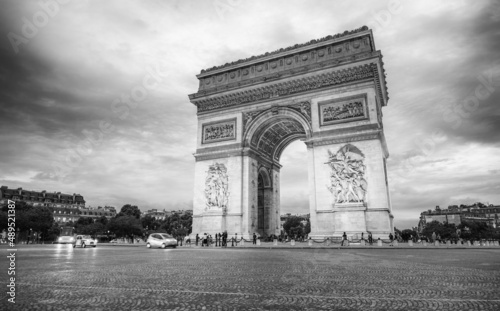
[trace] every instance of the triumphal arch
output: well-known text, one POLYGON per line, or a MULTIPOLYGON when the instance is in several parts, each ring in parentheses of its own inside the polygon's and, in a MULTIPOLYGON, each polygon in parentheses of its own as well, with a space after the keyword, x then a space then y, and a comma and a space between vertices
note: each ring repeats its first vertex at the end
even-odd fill
POLYGON ((308 179, 311 237, 318 238, 366 233, 370 231, 373 235, 386 237, 393 229, 391 207, 387 180, 386 161, 388 154, 382 123, 382 107, 387 106, 388 96, 381 52, 376 50, 372 31, 365 27, 240 60, 204 70, 198 75, 199 87, 197 93, 189 95, 190 101, 197 107, 198 125, 194 190, 193 235, 227 231, 229 235, 249 238, 254 232, 263 236, 280 233, 280 156, 287 145, 296 140, 302 140, 307 146, 308 179))

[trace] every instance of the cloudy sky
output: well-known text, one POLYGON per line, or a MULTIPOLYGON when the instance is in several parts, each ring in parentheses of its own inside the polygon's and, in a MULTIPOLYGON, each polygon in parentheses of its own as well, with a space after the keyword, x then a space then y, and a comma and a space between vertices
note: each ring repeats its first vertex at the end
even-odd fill
MULTIPOLYGON (((2 0, 0 6, 0 184, 8 187, 82 194, 90 206, 136 204, 142 209, 190 209, 192 201, 196 136, 196 110, 186 95, 196 92, 198 85, 195 75, 202 69, 368 25, 373 30, 377 49, 383 52, 390 98, 388 106, 384 108, 384 126, 390 154, 388 162, 389 180, 396 227, 406 228, 416 225, 421 211, 440 206, 481 201, 500 205, 500 3, 496 1, 289 1, 222 0, 212 1, 142 1, 44 0, 45 10, 38 1, 2 0), (154 76, 153 85, 139 104, 126 111, 115 102, 131 95, 148 74, 154 76)), ((286 149, 282 159, 282 212, 308 213, 306 149, 302 142, 295 142, 286 149)))

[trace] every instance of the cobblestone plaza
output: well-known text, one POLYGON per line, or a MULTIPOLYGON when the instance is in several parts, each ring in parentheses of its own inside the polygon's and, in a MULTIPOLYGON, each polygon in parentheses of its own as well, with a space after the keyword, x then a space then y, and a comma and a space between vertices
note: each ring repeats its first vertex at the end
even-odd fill
MULTIPOLYGON (((74 249, 65 245, 39 245, 18 249, 16 256, 16 304, 7 303, 7 296, 4 292, 0 310, 403 310, 500 310, 500 249, 364 249, 334 248, 330 249, 202 248, 152 249, 101 245, 96 248, 74 249)), ((3 284, 7 277, 7 249, 3 247, 0 251, 3 258, 0 262, 3 284)))

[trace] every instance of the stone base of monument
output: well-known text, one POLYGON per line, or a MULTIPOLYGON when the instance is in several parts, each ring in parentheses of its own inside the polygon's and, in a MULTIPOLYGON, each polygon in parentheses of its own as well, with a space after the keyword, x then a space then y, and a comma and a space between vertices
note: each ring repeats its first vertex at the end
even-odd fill
POLYGON ((276 246, 278 245, 278 240, 276 239, 273 240, 273 245, 276 246))

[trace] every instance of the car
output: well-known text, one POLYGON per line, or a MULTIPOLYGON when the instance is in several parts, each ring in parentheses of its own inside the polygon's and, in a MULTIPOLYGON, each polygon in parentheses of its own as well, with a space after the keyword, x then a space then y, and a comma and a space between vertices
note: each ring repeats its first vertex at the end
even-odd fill
POLYGON ((60 236, 57 241, 57 243, 62 244, 73 244, 75 241, 75 237, 73 236, 60 236))
POLYGON ((114 239, 109 242, 111 243, 117 243, 119 242, 115 239, 114 239))
POLYGON ((77 235, 75 241, 73 245, 73 247, 79 246, 82 248, 86 248, 84 247, 91 246, 96 247, 97 245, 97 240, 88 235, 77 235))
POLYGON ((167 246, 171 246, 176 249, 177 244, 177 240, 169 234, 165 233, 153 233, 148 236, 148 238, 146 242, 146 247, 148 248, 155 247, 166 248, 167 246))

